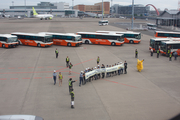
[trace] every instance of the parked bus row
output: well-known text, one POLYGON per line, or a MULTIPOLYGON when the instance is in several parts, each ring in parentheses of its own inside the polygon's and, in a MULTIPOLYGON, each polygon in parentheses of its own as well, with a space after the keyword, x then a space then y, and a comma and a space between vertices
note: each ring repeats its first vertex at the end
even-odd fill
POLYGON ((72 33, 60 33, 44 32, 36 33, 38 34, 32 33, 28 33, 16 32, 9 34, 1 34, 0 37, 0 47, 6 47, 6 48, 10 47, 14 47, 20 44, 25 45, 41 47, 47 47, 52 45, 52 44, 56 45, 69 46, 80 46, 82 43, 87 44, 92 44, 109 45, 116 46, 114 45, 120 46, 124 44, 125 43, 140 43, 141 39, 141 33, 132 32, 128 32, 110 31, 97 31, 95 32, 77 32, 76 34, 72 33))
POLYGON ((170 53, 173 54, 175 52, 177 52, 178 55, 180 55, 180 32, 176 32, 160 31, 155 31, 154 36, 157 38, 151 38, 150 41, 150 45, 149 50, 153 49, 153 50, 155 53, 158 49, 162 55, 166 55, 167 57, 170 53))

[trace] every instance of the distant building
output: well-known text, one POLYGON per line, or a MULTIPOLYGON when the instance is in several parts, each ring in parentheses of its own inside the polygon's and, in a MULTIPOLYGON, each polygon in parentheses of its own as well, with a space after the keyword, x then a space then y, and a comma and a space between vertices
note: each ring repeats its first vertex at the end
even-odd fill
POLYGON ((176 10, 165 10, 164 12, 159 15, 156 19, 156 23, 157 25, 166 26, 171 26, 180 27, 180 11, 176 10))
POLYGON ((33 17, 33 14, 32 7, 34 7, 37 13, 41 14, 44 13, 52 14, 56 17, 62 17, 69 16, 78 17, 78 10, 75 10, 69 9, 69 3, 61 2, 52 3, 48 2, 41 2, 36 5, 32 6, 10 6, 10 9, 0 9, 0 12, 5 13, 12 16, 13 17, 21 16, 22 17, 33 17))
MULTIPOLYGON (((132 5, 124 6, 118 5, 116 4, 112 6, 113 13, 116 14, 121 14, 128 15, 132 14, 132 5)), ((150 12, 150 7, 149 6, 145 7, 144 5, 138 4, 136 5, 134 5, 134 14, 139 16, 142 15, 148 14, 149 10, 150 12)))
POLYGON ((10 6, 10 9, 32 9, 33 6, 35 9, 55 9, 64 10, 68 10, 69 8, 69 3, 61 2, 52 3, 48 2, 40 2, 42 3, 38 3, 36 7, 36 5, 32 6, 10 6))
MULTIPOLYGON (((95 5, 77 5, 73 7, 73 9, 77 9, 77 10, 85 12, 89 12, 98 14, 102 14, 102 2, 98 3, 93 4, 95 5)), ((110 14, 110 2, 103 2, 104 14, 110 14)))

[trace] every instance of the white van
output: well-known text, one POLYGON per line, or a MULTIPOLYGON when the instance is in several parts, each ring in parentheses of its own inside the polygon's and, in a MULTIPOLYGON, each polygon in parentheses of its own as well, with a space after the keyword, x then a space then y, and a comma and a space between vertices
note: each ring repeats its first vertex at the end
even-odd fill
POLYGON ((108 25, 109 21, 107 20, 100 20, 99 22, 99 26, 108 25))

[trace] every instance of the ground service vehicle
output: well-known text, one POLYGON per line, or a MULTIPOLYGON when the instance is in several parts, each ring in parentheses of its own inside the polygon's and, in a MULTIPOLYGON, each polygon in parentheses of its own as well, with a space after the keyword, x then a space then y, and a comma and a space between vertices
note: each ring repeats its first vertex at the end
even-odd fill
POLYGON ((7 48, 12 47, 16 47, 18 45, 18 41, 17 36, 16 36, 9 34, 0 34, 0 47, 7 48))
POLYGON ((16 35, 18 37, 19 43, 20 44, 32 46, 45 47, 51 46, 53 44, 52 40, 52 36, 50 35, 35 34, 33 33, 26 33, 14 32, 16 33, 12 33, 12 35, 16 35))
POLYGON ((100 20, 99 22, 99 26, 108 25, 109 21, 107 20, 100 20))
POLYGON ((82 36, 82 42, 86 44, 95 44, 110 45, 114 45, 112 46, 119 45, 123 45, 124 43, 124 38, 123 34, 107 34, 103 33, 89 32, 79 32, 76 34, 78 34, 82 36))
POLYGON ((180 32, 176 32, 162 31, 155 31, 154 36, 157 37, 165 38, 170 37, 176 38, 180 38, 180 32))
POLYGON ((77 35, 72 33, 57 33, 45 32, 43 33, 44 32, 38 34, 42 34, 51 35, 53 39, 53 44, 55 45, 70 46, 78 46, 82 44, 82 40, 81 35, 77 35))
POLYGON ((162 54, 168 56, 168 51, 169 49, 171 54, 172 52, 172 54, 176 51, 179 56, 180 54, 180 41, 161 41, 160 52, 162 54))
POLYGON ((151 30, 156 30, 157 29, 157 25, 156 24, 148 23, 147 24, 147 28, 151 30))
POLYGON ((97 31, 95 32, 99 33, 114 34, 112 33, 117 34, 123 34, 124 36, 124 42, 127 43, 132 43, 130 44, 135 43, 140 43, 141 39, 141 33, 137 32, 127 31, 128 32, 114 31, 97 31))
POLYGON ((149 50, 153 49, 154 52, 156 52, 159 48, 161 45, 161 41, 169 41, 172 39, 168 38, 151 38, 150 41, 150 45, 149 50))

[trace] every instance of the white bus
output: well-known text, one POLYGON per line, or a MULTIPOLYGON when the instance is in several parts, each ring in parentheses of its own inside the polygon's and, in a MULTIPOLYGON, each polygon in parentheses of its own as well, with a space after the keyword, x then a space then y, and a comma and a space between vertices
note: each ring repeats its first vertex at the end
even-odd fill
POLYGON ((42 33, 38 33, 41 34, 52 35, 53 43, 54 45, 69 46, 69 47, 72 46, 80 46, 82 44, 82 40, 81 35, 79 35, 72 33, 58 33, 44 32, 40 32, 42 33))
POLYGON ((155 31, 154 36, 157 37, 165 38, 170 37, 176 38, 180 38, 180 32, 164 31, 155 31))
POLYGON ((107 20, 100 20, 99 22, 99 26, 101 26, 108 25, 109 21, 107 20))
POLYGON ((151 30, 156 30, 157 29, 157 25, 156 24, 148 23, 147 24, 147 28, 151 30))
POLYGON ((156 52, 159 48, 161 45, 161 41, 169 41, 172 39, 168 38, 151 38, 150 41, 150 45, 149 50, 153 49, 154 52, 156 52))
POLYGON ((130 44, 136 43, 140 43, 141 39, 141 33, 139 32, 125 31, 127 32, 117 31, 97 31, 95 32, 99 33, 114 34, 112 33, 117 34, 123 34, 124 36, 124 42, 127 43, 132 43, 130 44))
POLYGON ((12 47, 16 47, 18 45, 18 41, 17 36, 16 36, 9 34, 0 34, 0 47, 7 48, 12 47))
POLYGON ((20 44, 32 46, 44 47, 51 46, 53 44, 52 39, 52 35, 46 35, 31 33, 27 33, 15 32, 10 34, 15 35, 18 37, 19 43, 20 44))
POLYGON ((172 54, 176 51, 179 56, 180 54, 180 41, 176 40, 178 41, 161 41, 160 52, 162 54, 168 56, 168 51, 169 49, 170 53, 172 53, 172 54))
POLYGON ((107 34, 103 33, 89 32, 77 32, 77 34, 82 36, 82 42, 86 44, 95 44, 110 45, 114 46, 117 45, 123 45, 124 43, 124 38, 123 34, 107 34))

